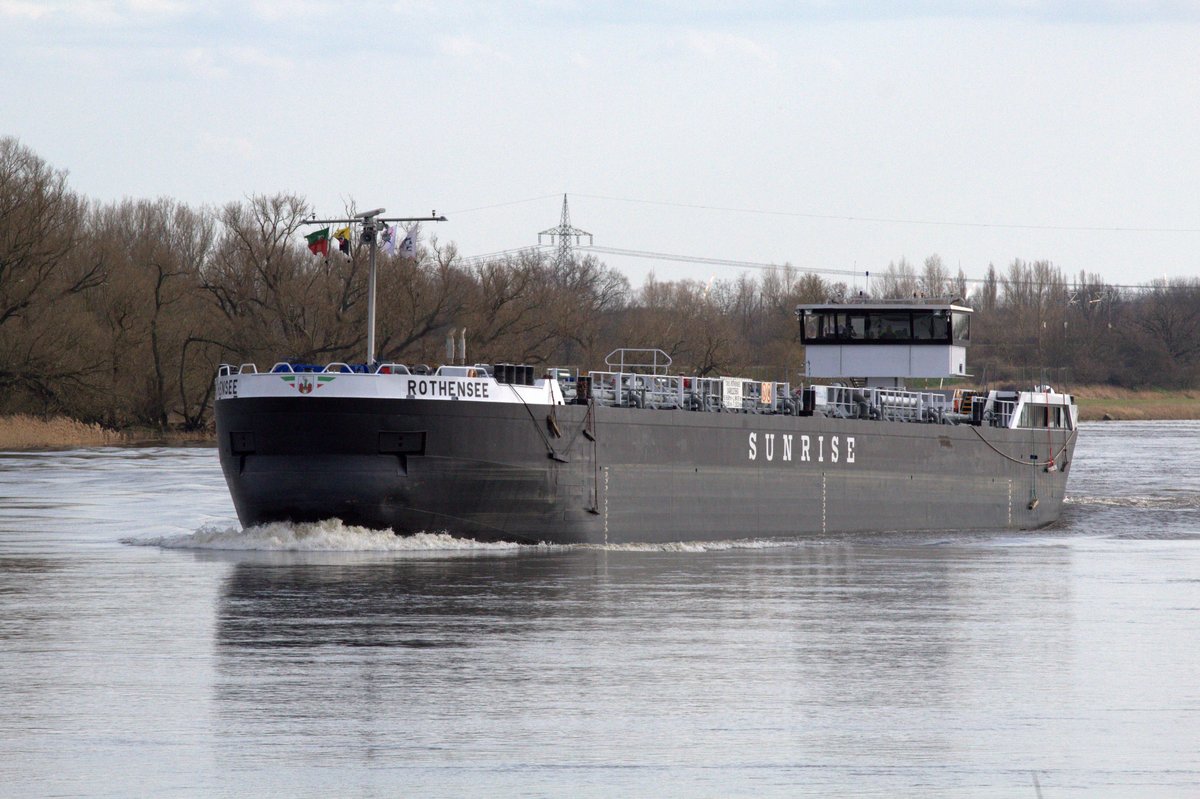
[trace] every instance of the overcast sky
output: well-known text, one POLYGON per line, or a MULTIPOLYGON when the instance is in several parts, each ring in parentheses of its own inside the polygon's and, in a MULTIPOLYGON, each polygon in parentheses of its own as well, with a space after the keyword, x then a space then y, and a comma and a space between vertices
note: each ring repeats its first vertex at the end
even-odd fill
MULTIPOLYGON (((380 206, 399 214, 447 213, 433 232, 472 255, 536 244, 538 231, 556 225, 565 191, 574 224, 595 234, 595 244, 631 250, 831 269, 879 270, 902 256, 918 262, 934 252, 972 278, 1017 259, 1048 259, 1071 274, 1086 269, 1119 284, 1200 272, 1200 2, 832 2, 573 2, 320 2, 137 0, 119 2, 0 0, 0 133, 13 135, 70 176, 73 187, 96 200, 166 196, 194 205, 223 203, 256 193, 297 192, 324 215, 380 206)), ((664 278, 736 277, 736 268, 604 255, 638 285, 649 270, 664 278)))

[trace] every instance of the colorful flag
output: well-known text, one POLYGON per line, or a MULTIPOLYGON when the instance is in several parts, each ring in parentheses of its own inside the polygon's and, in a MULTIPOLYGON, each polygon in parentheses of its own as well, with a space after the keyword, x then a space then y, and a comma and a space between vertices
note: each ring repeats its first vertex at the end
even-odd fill
POLYGON ((323 254, 328 256, 329 252, 329 235, 330 229, 327 227, 306 236, 308 247, 313 254, 323 254))
POLYGON ((343 227, 334 234, 334 238, 338 240, 340 253, 350 254, 350 249, 351 231, 349 227, 343 227))
POLYGON ((396 226, 394 225, 386 228, 383 234, 384 251, 389 255, 393 255, 395 251, 396 226))

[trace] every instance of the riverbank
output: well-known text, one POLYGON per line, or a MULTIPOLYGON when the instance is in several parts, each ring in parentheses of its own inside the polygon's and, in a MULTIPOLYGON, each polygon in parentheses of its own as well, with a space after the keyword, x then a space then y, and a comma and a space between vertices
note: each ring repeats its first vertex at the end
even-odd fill
POLYGON ((114 430, 64 417, 43 418, 26 415, 0 416, 0 451, 50 449, 108 446, 138 446, 156 444, 177 445, 214 443, 213 434, 206 432, 185 433, 172 431, 165 434, 156 430, 145 428, 133 428, 125 430, 114 430))
POLYGON ((1171 391, 1154 389, 1132 390, 1108 386, 1082 386, 1069 389, 1077 399, 1080 419, 1086 421, 1117 420, 1127 421, 1140 420, 1161 420, 1200 419, 1200 390, 1171 391))
MULTIPOLYGON (((209 444, 216 443, 213 433, 206 431, 187 433, 171 431, 166 433, 146 428, 113 430, 63 417, 47 419, 25 415, 0 416, 0 451, 66 448, 70 447, 209 444)), ((1130 390, 1107 386, 1083 386, 1069 389, 1077 398, 1080 419, 1084 421, 1200 419, 1200 391, 1130 390)))

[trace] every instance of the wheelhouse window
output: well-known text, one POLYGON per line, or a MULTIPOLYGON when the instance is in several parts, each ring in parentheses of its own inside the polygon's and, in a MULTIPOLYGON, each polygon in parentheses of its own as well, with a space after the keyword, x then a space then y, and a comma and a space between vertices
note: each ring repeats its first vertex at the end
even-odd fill
POLYGON ((1045 428, 1070 429, 1070 416, 1069 409, 1062 405, 1049 405, 1041 403, 1025 403, 1022 408, 1018 426, 1022 428, 1045 428))
POLYGON ((853 339, 868 339, 870 327, 869 325, 870 319, 866 314, 848 314, 847 333, 848 338, 853 339))
POLYGON ((821 337, 820 332, 823 315, 814 313, 805 313, 803 316, 803 325, 802 327, 803 339, 807 341, 812 341, 821 337))
POLYGON ((956 312, 952 314, 953 322, 953 341, 970 342, 970 317, 968 313, 956 312))
POLYGON ((886 313, 872 314, 872 321, 877 322, 868 330, 868 338, 883 340, 912 340, 912 325, 910 312, 890 312, 886 313))
POLYGON ((943 309, 939 310, 878 309, 858 310, 849 307, 845 309, 815 310, 803 314, 801 330, 804 342, 829 344, 853 342, 886 343, 965 343, 969 341, 970 329, 970 314, 943 309))
POLYGON ((913 339, 920 341, 937 341, 941 342, 948 341, 950 327, 948 313, 944 311, 936 312, 913 312, 913 339))

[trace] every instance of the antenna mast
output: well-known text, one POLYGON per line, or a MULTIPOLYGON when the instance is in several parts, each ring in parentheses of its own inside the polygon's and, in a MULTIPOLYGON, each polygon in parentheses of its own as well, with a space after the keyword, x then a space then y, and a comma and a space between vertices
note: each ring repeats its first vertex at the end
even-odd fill
POLYGON ((347 219, 304 220, 302 224, 361 224, 361 243, 369 244, 369 265, 367 343, 366 363, 369 368, 373 367, 375 360, 376 293, 376 259, 379 224, 395 222, 447 221, 447 217, 438 214, 434 210, 429 217, 383 218, 384 208, 378 208, 347 219))

